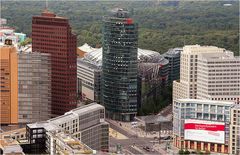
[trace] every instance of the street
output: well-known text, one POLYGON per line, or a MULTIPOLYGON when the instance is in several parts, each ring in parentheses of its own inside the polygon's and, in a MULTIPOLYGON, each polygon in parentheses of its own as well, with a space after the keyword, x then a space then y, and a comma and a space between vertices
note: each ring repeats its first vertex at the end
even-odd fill
POLYGON ((157 144, 153 144, 154 139, 151 137, 138 137, 134 130, 128 130, 120 125, 118 124, 121 124, 115 121, 106 119, 109 123, 111 128, 122 134, 128 138, 129 139, 119 139, 112 137, 110 137, 110 150, 116 152, 117 148, 116 146, 121 144, 121 148, 122 152, 120 153, 129 154, 167 154, 166 150, 162 149, 165 147, 166 143, 164 142, 159 145, 157 142, 157 144))

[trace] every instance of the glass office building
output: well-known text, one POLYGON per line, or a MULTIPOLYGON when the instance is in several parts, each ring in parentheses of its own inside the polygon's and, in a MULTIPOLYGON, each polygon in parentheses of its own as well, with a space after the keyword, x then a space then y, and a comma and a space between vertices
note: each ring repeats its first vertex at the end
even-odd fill
POLYGON ((103 18, 103 57, 102 64, 103 74, 102 89, 103 87, 102 96, 102 100, 104 105, 106 109, 107 117, 117 120, 125 121, 129 121, 133 119, 137 112, 137 45, 138 39, 137 26, 129 16, 128 12, 121 9, 116 9, 112 11, 110 15, 103 18))

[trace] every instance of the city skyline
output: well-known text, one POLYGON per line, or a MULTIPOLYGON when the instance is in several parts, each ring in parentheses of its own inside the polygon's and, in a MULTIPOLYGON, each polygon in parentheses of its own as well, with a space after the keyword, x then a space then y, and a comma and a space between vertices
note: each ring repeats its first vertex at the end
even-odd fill
POLYGON ((240 2, 185 2, 181 1, 163 2, 127 2, 120 5, 116 2, 61 2, 57 3, 21 2, 3 2, 3 9, 4 15, 0 19, 1 90, 0 117, 0 154, 9 154, 84 154, 204 154, 238 155, 240 151, 240 58, 235 50, 239 45, 239 34, 237 39, 235 33, 236 24, 234 20, 236 15, 236 6, 240 2), (20 15, 26 10, 19 11, 23 4, 31 5, 31 13, 26 13, 26 18, 20 22, 14 12, 9 13, 9 3, 13 6, 19 5, 16 10, 20 15), (26 23, 31 23, 32 29, 18 33, 26 28, 26 23), (45 4, 45 9, 35 11, 41 4, 45 4), (15 17, 18 22, 14 23, 10 14, 15 17), (50 3, 51 9, 47 8, 50 3))

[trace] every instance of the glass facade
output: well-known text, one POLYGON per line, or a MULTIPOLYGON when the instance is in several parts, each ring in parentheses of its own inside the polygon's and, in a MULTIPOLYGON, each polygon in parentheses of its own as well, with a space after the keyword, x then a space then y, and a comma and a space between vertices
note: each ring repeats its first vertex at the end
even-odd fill
POLYGON ((112 12, 111 16, 104 17, 103 22, 104 27, 103 30, 103 61, 102 65, 103 71, 103 77, 102 86, 103 90, 102 95, 102 100, 107 112, 107 116, 113 119, 125 121, 129 121, 133 119, 137 112, 137 43, 138 39, 137 26, 129 16, 127 12, 119 9, 112 12))

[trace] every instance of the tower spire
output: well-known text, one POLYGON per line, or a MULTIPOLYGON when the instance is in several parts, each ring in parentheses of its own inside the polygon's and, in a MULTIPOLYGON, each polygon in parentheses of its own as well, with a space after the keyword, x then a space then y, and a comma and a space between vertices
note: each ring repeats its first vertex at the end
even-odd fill
POLYGON ((45 10, 48 10, 48 0, 45 0, 45 10))

